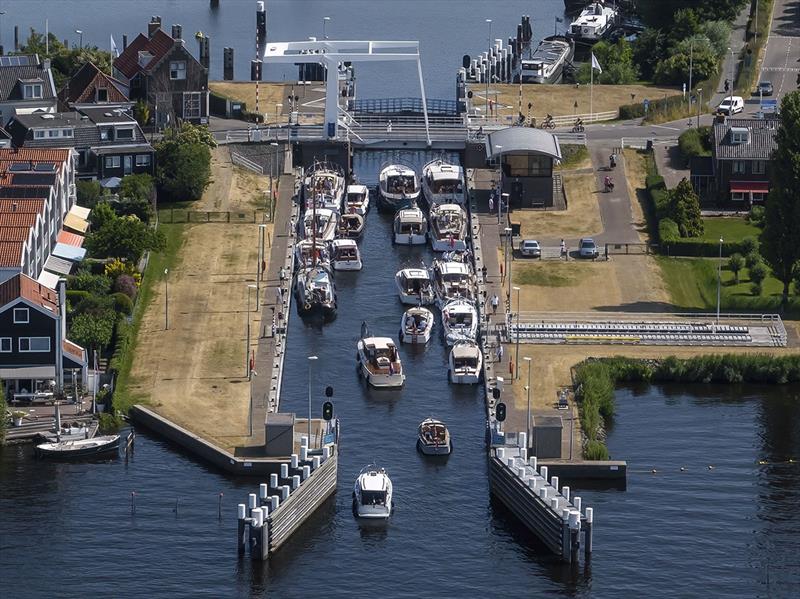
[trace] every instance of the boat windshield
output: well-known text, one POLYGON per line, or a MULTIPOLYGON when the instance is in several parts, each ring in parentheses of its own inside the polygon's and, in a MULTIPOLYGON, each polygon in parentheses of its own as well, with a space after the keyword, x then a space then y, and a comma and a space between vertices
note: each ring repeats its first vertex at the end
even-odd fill
POLYGON ((472 312, 465 312, 449 313, 445 312, 443 316, 448 321, 449 326, 453 327, 458 326, 467 327, 471 326, 472 322, 472 312))
POLYGON ((385 505, 386 501, 386 491, 373 491, 361 490, 361 499, 362 505, 385 505))
POLYGON ((387 190, 391 193, 412 193, 417 191, 415 177, 412 175, 393 175, 388 177, 386 182, 387 186, 387 190))
POLYGON ((457 179, 435 179, 431 184, 431 189, 434 194, 460 194, 463 192, 461 181, 457 179))
POLYGON ((475 369, 477 366, 477 358, 469 357, 462 357, 460 358, 454 358, 454 367, 456 370, 463 369, 475 369))

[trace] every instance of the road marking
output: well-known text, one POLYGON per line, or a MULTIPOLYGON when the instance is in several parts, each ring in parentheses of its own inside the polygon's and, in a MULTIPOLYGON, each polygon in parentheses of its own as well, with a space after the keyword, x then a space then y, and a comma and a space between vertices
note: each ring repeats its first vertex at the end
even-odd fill
POLYGON ((660 125, 652 125, 652 127, 656 128, 660 128, 677 131, 680 130, 679 128, 666 126, 660 125))

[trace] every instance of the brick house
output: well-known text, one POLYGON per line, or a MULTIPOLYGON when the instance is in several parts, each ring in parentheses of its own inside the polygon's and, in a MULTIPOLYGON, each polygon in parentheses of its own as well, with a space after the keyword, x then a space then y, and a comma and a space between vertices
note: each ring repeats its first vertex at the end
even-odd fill
POLYGON ((59 111, 64 112, 86 108, 100 107, 108 110, 121 109, 129 113, 134 103, 129 100, 127 86, 120 81, 103 72, 93 63, 89 62, 83 65, 67 82, 63 88, 58 92, 59 111))

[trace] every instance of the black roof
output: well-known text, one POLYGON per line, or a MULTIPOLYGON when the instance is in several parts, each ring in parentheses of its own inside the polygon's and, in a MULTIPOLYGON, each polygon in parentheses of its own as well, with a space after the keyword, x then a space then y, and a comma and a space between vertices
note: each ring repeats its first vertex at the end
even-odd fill
POLYGON ((716 159, 747 160, 769 160, 773 152, 777 147, 776 134, 780 121, 775 118, 756 119, 736 118, 728 118, 723 122, 714 123, 713 131, 715 155, 716 159), (749 133, 749 141, 742 143, 733 143, 731 137, 731 128, 747 129, 749 133))
POLYGON ((0 63, 0 101, 17 100, 23 100, 22 82, 42 82, 42 98, 36 101, 53 99, 57 96, 49 67, 49 61, 40 62, 37 55, 24 56, 25 60, 4 62, 25 62, 29 64, 6 64, 0 63))

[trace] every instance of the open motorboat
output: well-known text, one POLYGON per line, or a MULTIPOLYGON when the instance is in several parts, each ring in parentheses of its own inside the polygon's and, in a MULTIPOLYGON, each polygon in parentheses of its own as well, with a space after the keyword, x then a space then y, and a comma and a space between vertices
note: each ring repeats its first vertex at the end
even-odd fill
POLYGON ((566 36, 556 35, 542 39, 529 58, 518 59, 514 79, 523 83, 553 84, 561 82, 565 65, 572 63, 574 52, 574 41, 566 36))
POLYGON ((344 173, 340 167, 330 162, 316 162, 306 169, 303 187, 303 193, 306 209, 309 210, 313 207, 337 211, 341 210, 345 187, 345 178, 344 173))
POLYGON ((474 300, 474 276, 468 263, 451 260, 435 260, 433 265, 434 281, 434 289, 437 305, 442 308, 448 301, 459 299, 474 300))
POLYGON ((119 435, 96 436, 90 439, 66 440, 39 444, 35 448, 35 452, 41 457, 64 459, 71 459, 84 458, 118 453, 120 439, 119 435))
POLYGON ((362 335, 357 345, 357 357, 359 374, 365 378, 369 384, 375 387, 402 387, 405 377, 397 348, 391 338, 385 337, 371 337, 365 323, 362 323, 362 335))
POLYGON ((416 172, 412 167, 401 164, 390 164, 386 163, 382 166, 379 176, 379 206, 387 209, 396 210, 409 207, 419 199, 421 191, 418 177, 416 172))
POLYGON ((357 243, 351 239, 336 239, 331 242, 332 252, 332 261, 333 269, 337 271, 354 271, 361 270, 363 265, 357 243))
POLYGON ((418 430, 417 448, 425 455, 449 455, 452 451, 452 444, 449 431, 443 422, 432 418, 428 418, 420 423, 418 430))
POLYGON ((427 268, 407 268, 396 272, 395 279, 400 299, 403 304, 424 305, 430 304, 434 302, 434 294, 431 277, 430 273, 427 268))
POLYGON ((412 344, 426 344, 430 339, 435 320, 432 312, 426 308, 420 306, 410 308, 405 311, 401 319, 401 323, 399 336, 400 342, 412 344))
POLYGON ((338 224, 338 213, 330 209, 322 208, 318 208, 307 211, 304 218, 304 230, 306 239, 310 239, 316 237, 317 242, 323 241, 332 241, 336 236, 338 224))
POLYGON ((464 205, 465 201, 463 169, 458 165, 451 164, 438 158, 426 164, 422 170, 422 186, 423 196, 429 205, 447 203, 456 203, 464 205))
POLYGON ((610 32, 614 26, 618 13, 618 9, 610 4, 602 2, 592 2, 585 7, 577 18, 571 22, 567 35, 572 38, 591 43, 597 42, 610 32))
POLYGON ((353 494, 353 508, 356 515, 361 518, 386 519, 390 518, 392 507, 392 483, 385 470, 374 465, 369 465, 362 469, 355 482, 353 494))
POLYGON ((339 221, 337 231, 337 236, 341 238, 358 239, 363 235, 365 224, 364 217, 356 213, 346 213, 339 216, 339 221))
POLYGON ((477 343, 473 341, 466 341, 455 344, 451 350, 449 357, 448 378, 449 382, 457 384, 477 384, 480 380, 482 372, 483 358, 481 350, 477 343))
POLYGON ((424 213, 418 206, 399 210, 395 215, 393 227, 394 235, 394 243, 402 245, 420 245, 426 243, 426 237, 428 229, 428 223, 424 213))
POLYGON ((327 244, 320 242, 315 243, 313 239, 299 240, 295 246, 295 262, 298 269, 304 266, 312 266, 319 264, 330 266, 330 252, 327 244))
POLYGON ((359 184, 347 185, 345 203, 343 213, 353 213, 365 216, 369 209, 370 200, 369 195, 369 190, 367 186, 359 184))
POLYGON ((301 267, 297 272, 295 284, 295 291, 297 299, 297 311, 302 316, 308 316, 320 313, 326 322, 334 319, 336 315, 337 306, 335 286, 331 272, 322 263, 317 265, 301 267))
POLYGON ((445 339, 448 345, 453 345, 460 341, 473 341, 477 339, 478 319, 477 310, 472 302, 460 299, 450 301, 443 306, 442 311, 442 320, 445 339))
POLYGON ((432 205, 430 213, 430 225, 429 234, 433 250, 438 252, 453 251, 463 252, 467 249, 466 240, 468 223, 466 212, 459 204, 450 203, 446 204, 432 205))

